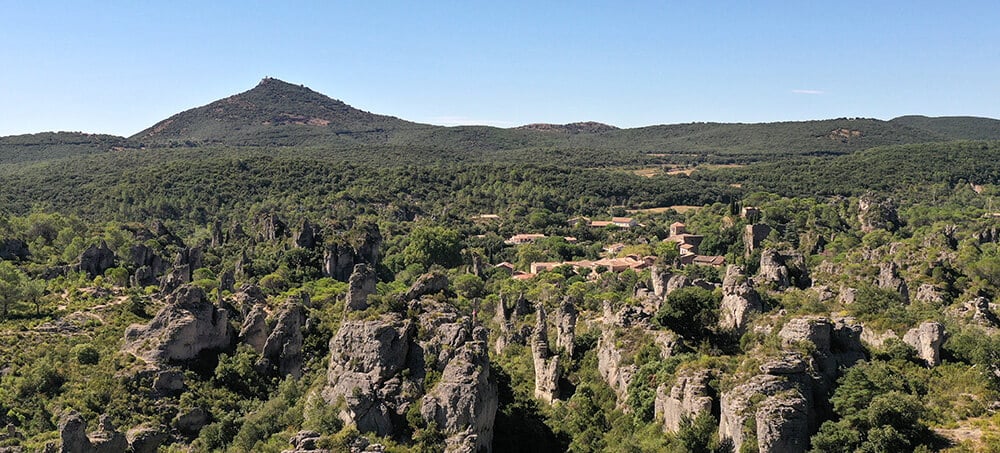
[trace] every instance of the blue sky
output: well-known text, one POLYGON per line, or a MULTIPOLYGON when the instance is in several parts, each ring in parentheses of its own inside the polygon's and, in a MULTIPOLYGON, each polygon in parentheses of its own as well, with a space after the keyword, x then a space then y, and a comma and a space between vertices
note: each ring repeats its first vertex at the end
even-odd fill
POLYGON ((590 1, 336 1, 314 2, 185 1, 21 2, 0 0, 0 135, 63 130, 131 135, 174 113, 252 88, 265 75, 304 85, 365 110, 433 124, 488 124, 506 127, 536 122, 599 121, 623 127, 698 121, 755 122, 850 117, 892 118, 903 114, 1000 116, 1000 1, 728 1, 724 2, 590 1))

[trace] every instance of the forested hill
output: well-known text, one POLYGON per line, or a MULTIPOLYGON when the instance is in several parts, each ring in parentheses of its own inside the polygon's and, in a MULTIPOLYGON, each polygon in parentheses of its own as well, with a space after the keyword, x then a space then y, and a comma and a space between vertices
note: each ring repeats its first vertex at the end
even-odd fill
POLYGON ((271 78, 265 78, 253 89, 172 116, 133 136, 149 146, 179 144, 221 144, 245 146, 294 145, 311 144, 348 144, 360 142, 385 142, 393 135, 407 129, 434 127, 410 122, 393 117, 375 114, 360 110, 307 88, 271 78))
POLYGON ((989 118, 965 116, 939 117, 931 117, 913 115, 898 117, 889 122, 895 124, 912 128, 926 130, 946 137, 950 139, 983 140, 1000 140, 1000 120, 989 118))
POLYGON ((11 164, 20 164, 38 161, 64 158, 65 157, 103 152, 119 148, 137 146, 124 137, 99 134, 89 134, 77 132, 46 132, 42 133, 0 137, 0 165, 11 164))

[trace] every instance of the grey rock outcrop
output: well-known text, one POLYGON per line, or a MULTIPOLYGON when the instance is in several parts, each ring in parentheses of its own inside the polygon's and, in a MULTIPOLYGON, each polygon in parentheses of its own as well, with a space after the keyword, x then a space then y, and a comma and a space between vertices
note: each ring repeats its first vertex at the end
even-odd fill
POLYGON ((258 303, 253 305, 249 313, 245 318, 238 336, 239 341, 249 345, 258 353, 262 353, 268 337, 267 312, 264 303, 258 303))
POLYGON ((551 353, 548 343, 548 330, 545 309, 540 304, 536 309, 536 325, 531 344, 535 378, 535 386, 534 393, 535 397, 549 404, 558 397, 559 365, 560 357, 551 353))
POLYGON ((424 299, 411 303, 411 309, 420 312, 416 320, 406 319, 396 313, 385 314, 374 320, 349 320, 344 322, 330 341, 330 358, 326 385, 322 393, 324 400, 340 408, 339 416, 345 423, 356 426, 359 431, 398 438, 405 434, 407 412, 415 403, 425 422, 435 422, 446 438, 446 451, 489 451, 497 402, 496 379, 490 372, 485 329, 474 326, 471 318, 457 312, 452 305, 424 299), (428 371, 440 373, 441 378, 429 388, 423 388, 428 371))
POLYGON ((903 341, 913 347, 917 350, 917 355, 926 362, 928 366, 935 366, 940 364, 940 348, 944 341, 946 334, 944 326, 937 322, 925 322, 915 328, 909 330, 903 337, 903 341))
POLYGON ((295 434, 289 441, 293 448, 288 450, 283 450, 282 453, 330 453, 330 450, 322 449, 318 448, 318 442, 321 436, 320 433, 304 430, 295 434))
POLYGON ((181 264, 173 267, 168 273, 164 274, 160 281, 160 290, 163 292, 171 292, 182 286, 191 282, 191 269, 189 264, 181 264))
POLYGON ((374 270, 371 266, 364 264, 359 264, 354 267, 354 270, 350 277, 348 290, 346 297, 345 309, 349 310, 360 311, 365 310, 368 306, 368 296, 376 293, 376 275, 374 270))
POLYGON ((161 427, 157 427, 143 425, 130 429, 126 434, 126 439, 130 448, 133 453, 156 453, 161 445, 167 440, 168 436, 165 430, 161 427))
POLYGON ((260 242, 273 241, 286 236, 287 232, 287 225, 275 214, 270 214, 264 216, 258 220, 258 241, 260 242))
POLYGON ((181 286, 167 297, 167 303, 147 325, 132 325, 126 330, 124 350, 152 364, 191 360, 197 357, 199 353, 208 350, 222 349, 230 345, 232 337, 227 310, 217 307, 206 299, 204 292, 198 286, 181 286))
POLYGON ((656 297, 663 298, 668 295, 668 284, 673 275, 670 268, 658 265, 654 265, 651 269, 651 280, 653 293, 656 297))
POLYGON ((408 301, 415 300, 427 295, 436 294, 447 290, 450 284, 450 280, 445 274, 437 272, 430 272, 422 275, 416 280, 402 297, 403 300, 408 301))
POLYGON ((324 276, 328 276, 337 280, 344 281, 348 279, 355 264, 355 251, 348 245, 341 243, 333 243, 325 245, 322 268, 324 276))
POLYGON ((60 452, 67 453, 112 453, 123 452, 129 447, 124 435, 116 430, 107 415, 102 415, 99 424, 99 430, 88 435, 86 422, 76 411, 69 411, 62 416, 59 423, 59 430, 61 442, 60 452))
POLYGON ((273 329, 267 338, 261 353, 261 361, 276 367, 281 376, 289 375, 297 379, 301 376, 303 363, 303 339, 302 330, 305 323, 306 317, 303 305, 296 300, 285 304, 277 315, 277 320, 273 329))
POLYGON ((924 283, 920 285, 917 290, 915 296, 916 301, 932 304, 942 304, 945 302, 940 290, 933 285, 924 283))
POLYGON ((896 204, 892 199, 882 199, 869 192, 859 198, 859 208, 858 219, 861 225, 861 230, 866 233, 879 229, 884 229, 890 231, 894 231, 899 227, 901 223, 899 219, 896 204))
POLYGON ((226 240, 222 227, 222 223, 220 220, 216 220, 216 221, 212 223, 210 233, 210 247, 219 247, 225 244, 226 240))
POLYGON ((86 272, 91 279, 102 274, 107 270, 115 266, 116 260, 114 252, 109 248, 104 240, 101 240, 99 244, 93 245, 84 250, 78 258, 78 262, 75 266, 75 270, 82 272, 86 272))
POLYGON ((407 401, 404 395, 418 393, 418 384, 405 380, 399 375, 409 362, 411 345, 415 330, 413 323, 394 313, 375 320, 344 322, 330 341, 331 356, 327 376, 327 385, 323 392, 324 399, 330 404, 341 406, 339 417, 346 423, 354 424, 361 432, 373 432, 379 435, 391 435, 405 425, 405 412, 412 401, 407 401))
POLYGON ((780 255, 775 250, 767 249, 762 252, 759 269, 759 277, 763 283, 774 285, 778 289, 782 289, 787 288, 790 284, 788 269, 784 265, 780 255))
POLYGON ((755 422, 758 447, 760 452, 785 453, 805 452, 808 445, 810 430, 810 420, 814 420, 811 410, 811 391, 809 377, 804 373, 806 366, 802 359, 794 355, 764 364, 761 368, 763 374, 753 376, 722 395, 720 402, 720 421, 719 432, 720 438, 730 440, 738 452, 747 440, 744 430, 747 422, 751 417, 755 422))
POLYGON ((563 351, 568 357, 572 357, 574 353, 575 332, 578 313, 570 297, 568 297, 563 300, 556 317, 557 337, 557 347, 563 351))
POLYGON ((148 268, 148 272, 140 278, 138 271, 135 275, 138 284, 144 286, 156 284, 155 277, 162 275, 167 269, 167 263, 151 248, 141 243, 137 243, 130 247, 129 252, 129 265, 138 270, 144 267, 148 268))
POLYGON ((309 222, 308 219, 304 219, 297 233, 293 239, 295 246, 300 248, 311 249, 315 247, 317 243, 317 237, 319 232, 318 228, 309 222))
POLYGON ((614 327, 603 330, 597 346, 598 370, 603 379, 607 382, 615 393, 620 407, 627 399, 628 387, 637 371, 636 364, 626 364, 625 358, 626 353, 615 340, 616 334, 614 327))
POLYGON ((979 244, 993 243, 1000 242, 1000 227, 995 226, 991 226, 984 229, 974 235, 974 237, 979 244))
POLYGON ((208 415, 201 407, 196 407, 180 411, 173 421, 174 426, 183 433, 190 435, 197 434, 209 421, 208 415))
POLYGON ((720 306, 720 319, 719 324, 722 329, 738 331, 742 331, 747 325, 752 314, 761 312, 763 308, 759 295, 753 287, 750 280, 746 276, 742 267, 735 265, 729 265, 727 269, 722 288, 723 296, 720 306))
POLYGON ((906 282, 900 277, 898 267, 895 262, 890 261, 881 263, 877 284, 880 288, 896 292, 899 294, 904 302, 909 302, 909 295, 906 282))
POLYGON ((703 412, 711 412, 713 400, 711 390, 708 385, 711 375, 708 370, 698 370, 679 373, 673 386, 669 387, 662 385, 657 389, 657 394, 654 404, 655 417, 664 419, 664 427, 666 432, 677 432, 680 428, 682 418, 687 417, 693 419, 703 412))

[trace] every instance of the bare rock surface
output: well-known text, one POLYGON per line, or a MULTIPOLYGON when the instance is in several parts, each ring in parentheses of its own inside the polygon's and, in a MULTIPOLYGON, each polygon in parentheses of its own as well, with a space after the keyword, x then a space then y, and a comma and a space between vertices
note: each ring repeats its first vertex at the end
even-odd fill
POLYGON ((741 331, 746 327, 751 315, 762 311, 762 304, 759 295, 753 287, 750 280, 746 276, 742 267, 735 265, 729 265, 723 283, 723 296, 720 306, 720 319, 719 324, 722 329, 741 331))
POLYGON ((693 419, 703 412, 711 412, 713 400, 708 383, 711 378, 709 370, 686 371, 678 375, 674 384, 669 387, 661 385, 657 390, 657 394, 654 404, 655 417, 664 419, 664 427, 667 432, 677 432, 680 428, 682 417, 693 419))
POLYGON ((199 287, 188 285, 179 288, 167 297, 167 303, 147 325, 132 325, 126 330, 124 350, 152 364, 185 361, 196 358, 203 351, 226 348, 230 345, 232 337, 231 329, 228 323, 228 314, 225 309, 219 308, 207 300, 204 293, 199 287))
POLYGON ((940 348, 944 341, 946 334, 944 326, 937 322, 925 322, 915 328, 909 330, 903 337, 903 341, 913 347, 917 350, 917 355, 926 362, 928 366, 934 366, 939 365, 941 360, 940 353, 940 348))

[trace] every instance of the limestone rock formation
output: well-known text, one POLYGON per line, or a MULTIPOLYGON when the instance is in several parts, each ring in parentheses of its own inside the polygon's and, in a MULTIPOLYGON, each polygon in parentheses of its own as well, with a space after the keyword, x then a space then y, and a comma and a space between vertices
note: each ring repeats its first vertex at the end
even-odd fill
POLYGON ((184 433, 191 435, 197 434, 208 422, 208 415, 201 407, 196 407, 180 411, 173 421, 174 426, 179 430, 184 433))
POLYGON ((627 399, 627 392, 629 384, 637 371, 636 365, 625 363, 626 351, 615 341, 616 333, 615 328, 608 328, 603 331, 597 346, 598 371, 616 394, 619 405, 627 399))
POLYGON ((344 243, 336 243, 327 244, 324 250, 322 271, 324 275, 341 281, 345 281, 350 277, 351 271, 355 266, 355 253, 353 249, 344 243))
POLYGON ((348 291, 346 297, 345 309, 358 311, 365 310, 368 306, 367 300, 369 295, 375 294, 376 290, 376 277, 374 269, 370 266, 365 264, 359 264, 354 267, 354 270, 350 277, 348 291))
POLYGON ((261 360, 268 361, 271 366, 277 367, 279 375, 285 376, 289 375, 296 379, 301 376, 303 363, 303 339, 302 330, 305 323, 306 317, 303 305, 298 301, 291 301, 283 306, 277 316, 277 320, 262 349, 261 360))
POLYGON ((535 397, 545 402, 550 403, 558 397, 559 365, 560 357, 551 353, 548 343, 548 330, 545 309, 540 304, 536 309, 536 325, 531 344, 535 378, 535 386, 534 393, 535 397))
POLYGON ((708 384, 712 375, 706 370, 680 372, 673 386, 669 387, 662 385, 657 389, 657 394, 654 404, 654 412, 657 418, 663 418, 665 431, 670 432, 679 431, 682 418, 687 417, 694 419, 699 413, 711 411, 713 400, 708 384))
POLYGON ((903 337, 903 341, 913 347, 917 350, 917 355, 926 362, 928 366, 935 366, 940 364, 940 348, 945 339, 945 329, 943 325, 937 322, 925 322, 915 328, 909 330, 903 337))
POLYGON ((571 298, 568 297, 563 300, 556 317, 557 337, 557 347, 566 353, 567 357, 572 357, 574 353, 575 332, 578 313, 573 303, 571 298))
POLYGON ((858 219, 861 225, 861 230, 866 233, 879 229, 884 229, 890 231, 895 231, 901 224, 898 215, 896 204, 892 199, 882 199, 871 193, 867 193, 859 198, 859 208, 858 219))
POLYGON ((238 336, 240 342, 248 344, 258 353, 262 353, 269 334, 267 322, 267 312, 264 303, 258 303, 253 305, 249 313, 245 318, 238 336))
POLYGON ((107 270, 115 266, 116 260, 114 252, 109 248, 104 240, 101 240, 99 244, 92 245, 82 252, 74 269, 81 272, 86 272, 91 279, 102 274, 107 270))
POLYGON ((127 351, 151 364, 156 364, 195 359, 202 351, 227 348, 231 344, 232 333, 228 321, 228 314, 225 309, 219 308, 207 300, 204 293, 199 287, 188 285, 179 288, 168 296, 166 306, 160 310, 147 325, 132 325, 126 330, 123 350, 127 351))
POLYGON ((325 449, 320 449, 317 444, 321 436, 320 434, 316 432, 303 430, 295 434, 289 441, 293 448, 288 450, 283 450, 282 453, 330 453, 330 451, 325 449))
POLYGON ((787 288, 790 284, 788 269, 784 265, 779 254, 775 250, 769 249, 762 251, 759 269, 759 278, 764 282, 772 285, 779 289, 787 288))
POLYGON ((86 421, 76 411, 69 411, 62 416, 59 423, 59 430, 61 442, 60 451, 64 453, 114 453, 126 451, 128 444, 126 437, 115 429, 107 415, 102 415, 99 424, 99 430, 88 435, 86 421))
POLYGON ((287 233, 287 225, 275 214, 270 214, 258 219, 258 232, 257 237, 259 242, 273 241, 285 236, 287 233))
POLYGON ((811 413, 811 390, 808 376, 804 373, 806 366, 800 357, 791 356, 767 363, 761 367, 763 374, 752 376, 722 395, 720 403, 720 419, 719 434, 721 438, 732 441, 735 451, 739 451, 747 439, 744 427, 750 418, 754 419, 759 452, 766 453, 805 452, 809 442, 811 413))
POLYGON ((668 285, 670 280, 674 276, 670 268, 658 265, 654 265, 651 269, 651 276, 653 293, 656 297, 663 298, 668 295, 668 285))
POLYGON ((161 445, 167 440, 168 436, 163 428, 142 425, 131 429, 126 434, 126 439, 133 453, 156 453, 161 445))
POLYGON ((175 266, 160 279, 160 288, 161 292, 171 292, 184 285, 190 283, 191 271, 190 265, 186 264, 185 264, 175 266))
POLYGON ((137 284, 143 286, 152 285, 156 283, 155 277, 162 275, 167 269, 167 263, 151 248, 142 243, 138 243, 129 248, 129 264, 138 270, 145 267, 149 270, 142 275, 137 272, 135 278, 137 284))
POLYGON ((877 282, 878 287, 899 293, 904 302, 909 302, 909 295, 906 282, 900 277, 897 264, 891 261, 880 263, 880 270, 877 282))
POLYGON ((944 299, 939 289, 933 285, 924 283, 920 285, 917 290, 915 296, 916 301, 932 304, 944 304, 944 299))
POLYGON ((451 282, 445 274, 437 272, 430 272, 422 275, 416 280, 402 297, 402 299, 408 301, 418 299, 426 295, 436 294, 447 290, 451 282))
POLYGON ((304 219, 300 228, 293 239, 295 246, 300 248, 311 249, 317 245, 317 237, 319 232, 318 228, 309 222, 308 219, 304 219))
POLYGON ((489 451, 497 403, 496 382, 490 371, 485 329, 474 326, 471 318, 458 312, 452 305, 424 299, 412 303, 411 309, 420 312, 416 320, 406 319, 396 313, 387 313, 375 319, 345 321, 330 341, 330 359, 326 385, 322 393, 324 400, 340 407, 339 417, 346 423, 357 427, 359 431, 398 438, 405 434, 407 423, 406 414, 415 403, 424 421, 436 423, 446 437, 447 451, 489 451), (424 388, 425 378, 430 371, 440 373, 441 378, 429 388, 424 388))
POLYGON ((761 312, 763 307, 759 296, 746 276, 742 267, 735 265, 729 265, 723 283, 723 296, 720 306, 720 319, 719 324, 721 328, 729 330, 742 331, 746 326, 752 314, 761 312))

